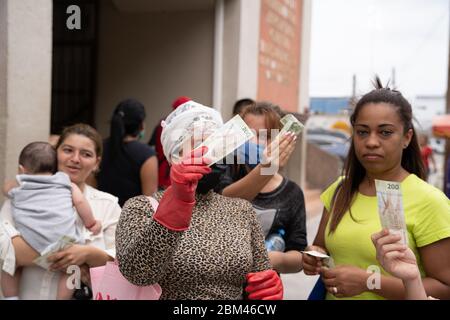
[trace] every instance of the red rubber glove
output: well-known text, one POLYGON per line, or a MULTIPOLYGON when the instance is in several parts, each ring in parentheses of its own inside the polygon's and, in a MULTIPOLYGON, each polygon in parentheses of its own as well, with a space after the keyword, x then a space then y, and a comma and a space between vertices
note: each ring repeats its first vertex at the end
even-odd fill
POLYGON ((273 270, 266 270, 261 272, 251 273, 247 274, 247 285, 245 290, 248 294, 249 292, 248 299, 253 300, 283 300, 283 287, 281 279, 277 273, 273 270))
POLYGON ((198 182, 204 175, 211 172, 211 168, 208 167, 209 160, 202 156, 207 152, 207 148, 203 147, 192 151, 191 154, 179 163, 172 165, 170 174, 171 186, 168 187, 159 203, 158 209, 152 217, 160 224, 173 231, 184 231, 188 229, 191 221, 193 207, 195 206, 195 192, 198 182))

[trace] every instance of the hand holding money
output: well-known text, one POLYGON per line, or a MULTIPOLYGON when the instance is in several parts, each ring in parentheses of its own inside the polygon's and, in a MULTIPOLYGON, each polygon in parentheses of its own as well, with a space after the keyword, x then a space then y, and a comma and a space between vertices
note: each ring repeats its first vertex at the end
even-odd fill
POLYGON ((50 268, 51 271, 59 271, 66 272, 67 268, 72 265, 80 266, 86 263, 89 264, 89 254, 92 250, 96 250, 93 246, 85 245, 74 244, 58 252, 51 255, 47 260, 51 263, 50 268))
POLYGON ((313 250, 309 251, 302 251, 302 253, 304 253, 310 256, 320 259, 320 260, 326 268, 334 268, 335 266, 335 264, 333 258, 330 256, 321 252, 315 251, 316 250, 313 250))
POLYGON ((264 150, 262 162, 261 163, 263 167, 271 167, 280 168, 284 167, 287 163, 291 155, 295 148, 297 137, 303 130, 304 128, 303 124, 298 121, 292 114, 288 114, 280 120, 280 121, 283 126, 279 133, 264 150))
POLYGON ((61 251, 71 246, 75 243, 75 239, 65 236, 62 237, 62 238, 55 243, 51 245, 42 252, 42 255, 35 259, 33 262, 37 265, 43 268, 48 270, 50 268, 51 262, 49 258, 56 253, 61 251))
POLYGON ((377 259, 383 268, 392 275, 406 281, 407 280, 414 280, 421 277, 417 264, 416 257, 410 248, 404 244, 400 243, 401 236, 397 234, 391 234, 386 228, 380 232, 372 235, 372 241, 376 249, 377 259))
POLYGON ((286 165, 291 155, 295 148, 297 138, 295 134, 290 132, 286 132, 281 135, 279 135, 265 148, 262 159, 261 164, 263 167, 282 168, 286 165))
POLYGON ((303 269, 305 274, 310 275, 316 275, 320 274, 321 268, 324 266, 323 257, 317 255, 328 256, 325 249, 321 247, 312 245, 314 246, 308 246, 305 251, 302 252, 303 262, 303 269))
POLYGON ((209 166, 223 159, 250 139, 254 137, 253 133, 239 115, 238 114, 203 141, 200 145, 195 147, 196 150, 202 147, 207 147, 208 152, 204 156, 211 160, 209 166))

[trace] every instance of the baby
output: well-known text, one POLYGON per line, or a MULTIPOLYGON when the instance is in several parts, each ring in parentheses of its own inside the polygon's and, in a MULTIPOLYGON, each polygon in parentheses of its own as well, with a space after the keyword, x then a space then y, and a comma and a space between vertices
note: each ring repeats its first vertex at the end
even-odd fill
MULTIPOLYGON (((81 230, 76 227, 76 216, 74 206, 85 227, 94 234, 98 234, 101 230, 101 222, 95 219, 88 203, 78 186, 72 183, 68 175, 62 172, 57 172, 57 163, 56 152, 52 146, 45 142, 34 142, 27 145, 22 151, 19 157, 19 173, 16 177, 16 181, 5 182, 3 190, 4 194, 11 199, 12 215, 16 227, 21 235, 13 241, 17 268, 26 266, 20 265, 19 261, 32 261, 47 251, 64 236, 74 239, 76 243, 84 243, 84 238, 81 234, 81 230)), ((20 270, 12 274, 2 271, 1 283, 4 296, 13 298, 18 296, 20 276, 20 270)), ((70 299, 74 291, 66 286, 68 275, 63 273, 59 279, 57 299, 70 299)))

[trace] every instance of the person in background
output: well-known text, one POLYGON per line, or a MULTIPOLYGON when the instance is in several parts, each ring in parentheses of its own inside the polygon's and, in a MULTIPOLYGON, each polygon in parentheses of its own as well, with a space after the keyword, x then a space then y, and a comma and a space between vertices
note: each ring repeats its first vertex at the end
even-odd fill
MULTIPOLYGON (((49 272, 37 266, 23 268, 20 283, 19 298, 26 300, 45 300, 56 299, 59 276, 61 272, 66 272, 69 266, 76 265, 80 267, 81 273, 82 288, 76 291, 74 297, 78 299, 84 299, 89 298, 89 291, 84 290, 90 286, 89 268, 103 266, 109 261, 113 261, 115 257, 115 239, 116 227, 121 211, 117 198, 111 195, 93 188, 86 184, 87 177, 98 168, 102 154, 102 139, 96 130, 85 124, 77 124, 64 129, 56 146, 58 170, 67 174, 72 182, 81 190, 89 205, 96 220, 100 220, 103 228, 99 234, 94 235, 84 227, 79 218, 76 222, 77 228, 81 228, 86 244, 75 244, 60 251, 50 256, 47 261, 51 263, 49 272)), ((16 229, 12 216, 11 200, 7 199, 0 210, 0 253, 6 253, 20 237, 20 232, 16 229)), ((0 259, 3 263, 3 270, 13 270, 15 265, 31 265, 33 261, 16 261, 14 256, 6 256, 0 255, 0 259)))
MULTIPOLYGON (((294 182, 276 172, 251 202, 257 214, 266 238, 272 234, 276 233, 280 230, 284 231, 285 248, 283 252, 277 251, 269 251, 268 253, 271 264, 276 271, 280 273, 295 273, 302 270, 302 252, 307 245, 306 222, 305 202, 303 193, 300 187, 294 182)), ((247 125, 257 133, 257 142, 263 150, 275 137, 271 135, 276 133, 271 130, 281 130, 279 110, 272 104, 263 102, 259 102, 249 106, 243 111, 242 116, 247 125)))
MULTIPOLYGON (((14 180, 5 182, 3 189, 4 194, 12 201, 12 216, 16 226, 22 236, 17 238, 13 243, 16 260, 34 260, 44 254, 54 246, 65 236, 70 238, 77 243, 84 243, 84 238, 76 227, 75 221, 76 217, 73 210, 75 208, 85 227, 96 236, 101 230, 101 222, 95 219, 88 203, 76 184, 70 182, 69 176, 62 172, 57 172, 57 165, 56 150, 47 142, 33 142, 24 147, 19 156, 19 173, 14 180)), ((23 266, 17 264, 14 274, 2 271, 1 279, 4 296, 8 298, 18 298, 19 286, 21 269, 16 269, 23 266)), ((73 290, 68 289, 66 285, 68 275, 64 272, 60 277, 57 298, 59 300, 69 299, 73 294, 73 290)))
POLYGON ((150 196, 157 190, 158 178, 158 167, 157 158, 154 149, 139 141, 144 135, 144 123, 146 115, 144 105, 135 99, 126 99, 119 103, 115 109, 112 118, 110 128, 110 137, 104 141, 104 154, 100 166, 100 170, 97 176, 97 185, 99 190, 118 196, 121 207, 130 198, 140 195, 145 195, 150 196))
MULTIPOLYGON (((164 154, 161 142, 161 137, 162 129, 161 122, 165 119, 161 119, 158 124, 154 129, 152 135, 148 144, 149 145, 155 148, 158 161, 158 189, 163 190, 170 186, 170 176, 169 178, 170 170, 170 166, 164 154)), ((186 96, 180 96, 173 101, 172 105, 172 109, 174 110, 183 103, 193 100, 186 96)))
POLYGON ((321 275, 327 291, 326 299, 405 299, 405 289, 401 280, 391 276, 382 270, 380 287, 368 288, 367 281, 372 272, 366 270, 370 267, 379 265, 375 249, 371 240, 371 235, 381 230, 375 184, 375 180, 391 181, 400 183, 409 246, 419 261, 419 268, 427 294, 440 298, 450 299, 450 217, 450 201, 443 193, 423 180, 425 176, 415 129, 413 123, 412 107, 399 91, 384 87, 377 76, 374 90, 364 95, 357 103, 350 120, 353 130, 350 148, 342 176, 321 194, 321 198, 325 207, 313 247, 309 246, 307 250, 313 250, 328 254, 334 259, 335 267, 330 269, 324 268, 319 258, 303 254, 303 264, 305 275, 321 275))
POLYGON ((161 139, 165 155, 171 165, 170 175, 171 186, 156 195, 159 205, 153 199, 143 196, 136 197, 128 201, 124 206, 117 230, 117 258, 121 272, 127 280, 136 285, 142 286, 157 283, 162 287, 161 299, 240 300, 245 298, 244 291, 248 294, 247 299, 282 299, 283 289, 281 280, 275 271, 271 268, 265 247, 262 231, 250 203, 241 199, 234 199, 222 196, 212 191, 222 172, 221 165, 214 164, 209 166, 210 160, 204 156, 207 152, 207 147, 192 149, 221 127, 223 119, 216 110, 191 101, 182 105, 171 113, 164 122, 161 139))
POLYGON ((435 159, 433 154, 433 150, 429 144, 429 140, 428 135, 422 133, 419 137, 419 141, 420 149, 422 160, 424 164, 425 172, 427 181, 431 172, 430 165, 430 161, 433 165, 433 172, 435 173, 437 172, 437 168, 435 159))
MULTIPOLYGON (((227 197, 236 197, 247 200, 251 202, 261 190, 272 178, 276 172, 263 174, 264 168, 271 167, 283 168, 287 164, 290 157, 295 148, 296 140, 295 135, 288 134, 284 135, 272 146, 272 144, 266 145, 264 149, 262 145, 249 141, 236 150, 233 164, 227 164, 227 167, 218 184, 215 188, 215 191, 227 197), (266 163, 261 163, 262 158, 270 152, 278 153, 279 157, 266 163)), ((268 105, 281 117, 283 113, 279 106, 266 102, 258 103, 268 105)), ((253 103, 242 108, 238 107, 234 109, 244 112, 245 109, 255 104, 253 103)), ((238 106, 243 104, 238 102, 235 104, 238 106)))
POLYGON ((233 107, 233 116, 238 115, 236 114, 242 115, 242 113, 246 107, 255 103, 255 101, 249 98, 244 98, 235 102, 234 106, 233 107))

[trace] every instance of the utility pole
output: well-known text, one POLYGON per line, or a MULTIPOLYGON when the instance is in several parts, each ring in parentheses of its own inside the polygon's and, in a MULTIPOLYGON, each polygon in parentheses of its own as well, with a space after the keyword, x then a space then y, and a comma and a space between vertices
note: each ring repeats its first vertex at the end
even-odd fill
POLYGON ((396 89, 396 69, 394 66, 392 69, 392 77, 391 75, 392 86, 391 84, 392 89, 396 89))
POLYGON ((352 94, 349 100, 348 105, 349 103, 348 109, 350 113, 352 113, 357 102, 356 94, 357 80, 356 74, 353 74, 352 81, 352 94))
POLYGON ((355 99, 356 97, 356 89, 357 81, 356 74, 353 75, 352 84, 352 99, 355 99))
MULTIPOLYGON (((444 191, 446 190, 450 181, 447 181, 447 173, 449 169, 448 166, 448 159, 450 159, 450 139, 446 137, 445 141, 446 149, 445 147, 444 168, 444 191)), ((449 50, 448 71, 448 82, 447 86, 446 103, 446 113, 450 115, 450 50, 449 50)), ((450 27, 449 29, 449 49, 450 47, 450 27)), ((450 16, 450 1, 449 3, 449 18, 450 16)))

